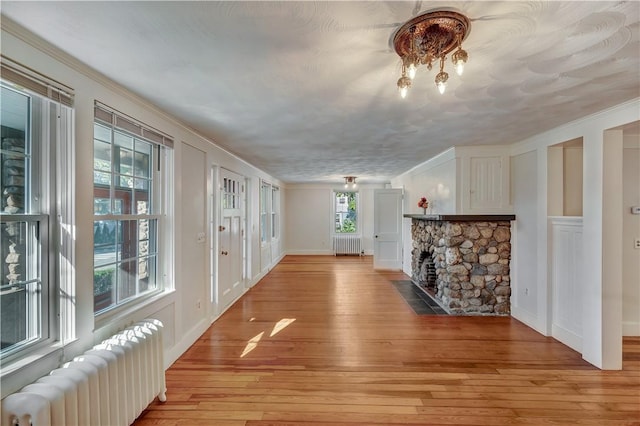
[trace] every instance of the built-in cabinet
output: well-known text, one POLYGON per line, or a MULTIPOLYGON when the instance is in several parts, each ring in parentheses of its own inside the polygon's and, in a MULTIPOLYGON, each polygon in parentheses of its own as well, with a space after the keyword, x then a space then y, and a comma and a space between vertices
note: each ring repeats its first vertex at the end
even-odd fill
POLYGON ((457 183, 458 187, 457 214, 464 214, 511 213, 512 209, 510 197, 510 159, 507 147, 484 146, 486 147, 456 147, 455 152, 457 168, 457 183))

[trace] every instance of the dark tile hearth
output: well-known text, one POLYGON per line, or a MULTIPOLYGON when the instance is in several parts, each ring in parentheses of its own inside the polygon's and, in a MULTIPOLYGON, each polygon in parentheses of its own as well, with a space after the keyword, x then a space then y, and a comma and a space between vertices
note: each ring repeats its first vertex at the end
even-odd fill
POLYGON ((409 280, 390 281, 411 308, 412 308, 417 315, 448 315, 446 311, 439 306, 436 301, 431 298, 427 293, 419 288, 409 280))

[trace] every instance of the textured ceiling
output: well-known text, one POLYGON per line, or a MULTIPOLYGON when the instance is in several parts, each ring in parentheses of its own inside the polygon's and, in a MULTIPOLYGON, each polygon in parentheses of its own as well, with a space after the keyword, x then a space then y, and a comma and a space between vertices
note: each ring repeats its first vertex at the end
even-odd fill
POLYGON ((640 3, 578 1, 372 2, 15 2, 2 0, 3 14, 178 118, 232 152, 286 182, 336 182, 346 175, 358 176, 359 182, 384 182, 454 145, 498 144, 511 143, 569 121, 640 96, 640 3), (436 72, 420 68, 407 99, 401 100, 395 85, 400 73, 400 60, 390 48, 390 37, 400 24, 417 14, 440 7, 460 11, 471 19, 471 31, 464 45, 470 57, 463 76, 459 78, 449 65, 450 80, 446 95, 439 95, 433 81, 436 72))

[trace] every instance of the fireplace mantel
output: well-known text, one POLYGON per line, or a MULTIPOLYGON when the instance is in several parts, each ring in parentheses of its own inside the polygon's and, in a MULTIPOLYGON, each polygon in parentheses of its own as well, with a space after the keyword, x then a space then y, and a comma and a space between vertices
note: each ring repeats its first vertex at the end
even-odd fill
POLYGON ((494 214, 476 215, 441 214, 404 214, 403 216, 406 218, 436 221, 469 222, 474 222, 511 221, 515 220, 515 215, 494 214))

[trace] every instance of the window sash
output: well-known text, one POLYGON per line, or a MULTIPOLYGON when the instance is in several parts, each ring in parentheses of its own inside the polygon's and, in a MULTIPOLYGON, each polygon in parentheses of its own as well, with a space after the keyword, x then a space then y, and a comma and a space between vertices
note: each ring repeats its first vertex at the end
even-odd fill
POLYGON ((94 126, 94 147, 108 148, 108 155, 94 151, 94 315, 99 315, 163 290, 166 267, 164 260, 163 232, 166 218, 164 212, 169 182, 162 172, 167 156, 166 150, 173 146, 173 139, 134 119, 96 102, 94 126), (103 242, 99 234, 108 223, 110 233, 114 232, 113 241, 103 242), (142 165, 137 164, 136 159, 142 160, 142 165), (100 175, 105 183, 100 183, 100 175))
MULTIPOLYGON (((9 325, 15 332, 16 339, 20 339, 0 349, 4 363, 10 357, 30 347, 54 337, 49 323, 50 319, 49 311, 55 310, 50 299, 49 279, 49 227, 47 215, 22 214, 2 215, 0 219, 3 241, 11 241, 13 246, 6 258, 1 260, 11 273, 3 277, 0 286, 0 297, 9 299, 8 303, 15 308, 24 320, 24 329, 21 320, 9 325), (23 338, 17 337, 24 334, 23 338)), ((3 334, 3 339, 11 339, 3 334)))

